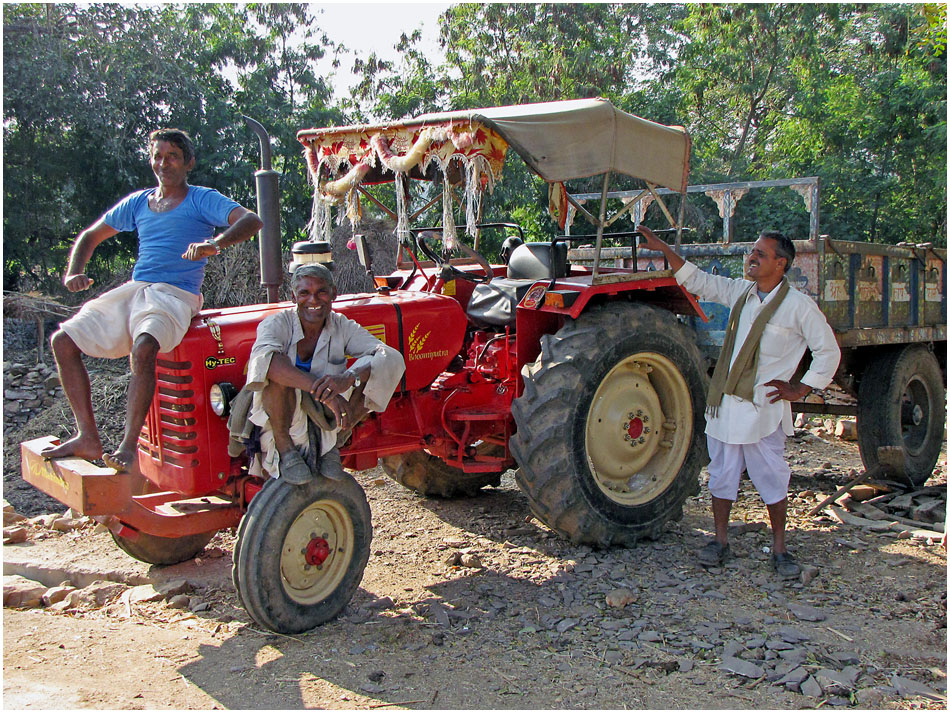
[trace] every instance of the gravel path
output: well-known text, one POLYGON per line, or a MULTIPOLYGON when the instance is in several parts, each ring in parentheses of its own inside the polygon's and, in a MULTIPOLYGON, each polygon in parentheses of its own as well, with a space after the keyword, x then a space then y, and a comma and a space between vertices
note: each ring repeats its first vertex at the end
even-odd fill
MULTIPOLYGON (((721 570, 696 566, 693 553, 712 529, 705 490, 687 503, 683 520, 669 524, 661 539, 628 549, 600 551, 570 545, 530 518, 511 473, 477 497, 455 500, 421 499, 374 470, 358 474, 374 513, 373 551, 360 588, 341 618, 305 635, 286 637, 258 631, 240 608, 228 577, 233 533, 221 532, 195 561, 169 568, 151 568, 126 558, 90 524, 68 532, 53 531, 38 520, 27 525, 28 542, 5 548, 5 555, 57 562, 128 583, 116 585, 87 586, 71 605, 29 610, 4 608, 4 699, 6 707, 211 708, 675 708, 946 707, 946 552, 937 544, 843 525, 827 517, 805 517, 815 501, 847 481, 849 469, 860 467, 854 444, 805 436, 788 442, 793 464, 790 546, 808 567, 806 581, 781 582, 770 572, 765 510, 746 482, 733 513, 733 557, 721 570), (185 579, 185 594, 160 593, 148 601, 134 584, 185 579)), ((940 475, 930 483, 946 484, 944 457, 940 475)))
MULTIPOLYGON (((813 518, 805 513, 862 468, 855 444, 836 439, 818 423, 789 440, 787 450, 792 467, 789 544, 807 570, 799 580, 780 582, 769 568, 767 512, 746 480, 733 513, 732 558, 722 568, 706 570, 695 564, 695 551, 710 535, 712 523, 706 489, 686 503, 682 521, 669 523, 658 540, 627 549, 600 551, 570 545, 532 518, 511 473, 476 497, 451 500, 421 498, 374 470, 357 474, 373 510, 373 550, 360 588, 341 618, 305 635, 286 637, 259 631, 240 607, 229 577, 234 532, 221 532, 195 560, 172 567, 151 567, 129 558, 88 520, 62 516, 63 507, 20 479, 18 443, 30 437, 68 434, 71 418, 60 391, 52 387, 29 417, 4 424, 4 496, 12 510, 32 519, 4 524, 22 527, 24 542, 4 546, 5 575, 16 571, 33 579, 5 578, 3 704, 9 708, 417 708, 662 708, 946 708, 947 596, 946 551, 936 542, 840 523, 828 512, 813 518), (46 608, 6 607, 14 581, 27 596, 66 597, 46 608), (76 591, 49 588, 69 579, 76 591)), ((104 439, 121 432, 127 374, 121 363, 95 363, 92 389, 104 439)), ((50 371, 31 367, 9 388, 40 388, 50 371)), ((946 453, 929 483, 946 503, 946 453)))

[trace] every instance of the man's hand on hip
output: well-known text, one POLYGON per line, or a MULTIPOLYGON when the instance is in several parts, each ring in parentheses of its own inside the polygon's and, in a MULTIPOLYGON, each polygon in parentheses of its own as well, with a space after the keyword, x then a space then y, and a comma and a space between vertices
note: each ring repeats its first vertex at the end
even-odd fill
POLYGON ((774 387, 776 391, 767 392, 765 397, 769 398, 770 403, 775 403, 781 400, 796 401, 806 396, 812 389, 805 384, 792 384, 789 382, 775 379, 766 383, 765 386, 770 387, 774 387))
POLYGON ((93 284, 94 280, 90 278, 85 274, 81 273, 82 274, 68 275, 63 278, 64 284, 68 291, 75 292, 86 290, 93 284))
POLYGON ((198 243, 191 243, 188 247, 182 258, 189 260, 195 261, 216 255, 220 252, 219 247, 212 240, 198 243))

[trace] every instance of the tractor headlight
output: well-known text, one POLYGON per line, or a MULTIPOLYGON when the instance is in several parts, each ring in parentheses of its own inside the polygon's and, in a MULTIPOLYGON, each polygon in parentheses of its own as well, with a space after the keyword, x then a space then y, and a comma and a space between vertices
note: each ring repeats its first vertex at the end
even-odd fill
POLYGON ((212 411, 218 416, 225 417, 230 413, 230 405, 237 392, 234 386, 228 382, 222 382, 217 384, 212 385, 209 392, 209 399, 212 411))

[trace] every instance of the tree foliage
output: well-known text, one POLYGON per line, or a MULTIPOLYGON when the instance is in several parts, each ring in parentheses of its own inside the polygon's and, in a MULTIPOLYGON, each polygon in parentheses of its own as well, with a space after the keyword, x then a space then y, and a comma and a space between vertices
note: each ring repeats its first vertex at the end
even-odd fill
MULTIPOLYGON (((281 172, 282 225, 286 243, 304 237, 312 197, 295 132, 302 128, 363 121, 399 119, 427 111, 602 96, 622 109, 658 122, 685 125, 693 138, 691 182, 767 179, 814 175, 822 178, 822 230, 839 239, 946 242, 946 4, 458 4, 440 17, 441 59, 427 53, 421 31, 406 27, 394 62, 371 53, 354 61, 360 80, 345 99, 334 102, 331 79, 316 72, 315 63, 344 49, 323 33, 311 5, 291 3, 144 5, 4 4, 4 284, 6 289, 54 288, 75 234, 127 192, 154 183, 144 154, 147 132, 159 126, 176 125, 195 135, 199 156, 192 182, 212 186, 253 207, 252 173, 259 160, 258 144, 239 118, 242 113, 261 121, 274 137, 274 168, 281 172)), ((551 233, 545 186, 512 156, 485 218, 521 220, 536 239, 551 233)), ((764 227, 782 226, 799 238, 807 223, 797 195, 775 191, 743 198, 736 213, 737 237, 748 238, 764 227)), ((122 235, 101 245, 89 270, 103 276, 134 259, 134 237, 122 235)), ((711 200, 691 197, 689 210, 703 230, 700 239, 715 239, 720 223, 711 200)))
MULTIPOLYGON (((658 122, 686 125, 693 139, 691 183, 819 176, 823 183, 822 230, 841 239, 946 243, 946 5, 790 4, 602 5, 467 4, 452 7, 442 16, 440 38, 446 61, 437 67, 417 53, 404 52, 400 62, 367 68, 375 91, 360 84, 354 94, 382 111, 379 118, 400 118, 415 111, 417 90, 399 78, 426 72, 427 108, 453 109, 596 96, 608 98, 619 107, 658 122)), ((796 195, 772 191, 743 199, 736 213, 741 237, 752 238, 763 227, 784 227, 800 238, 808 223, 796 195)), ((499 210, 539 216, 547 196, 516 169, 499 188, 499 210)), ((714 240, 720 224, 711 201, 691 198, 690 212, 706 230, 698 237, 714 240)))
MULTIPOLYGON (((330 106, 331 86, 314 72, 313 63, 333 48, 305 4, 199 4, 134 7, 110 3, 86 6, 63 4, 4 5, 4 287, 9 290, 37 285, 54 291, 74 236, 126 193, 155 183, 146 160, 146 135, 160 126, 178 126, 195 138, 199 158, 189 181, 214 187, 249 207, 254 208, 253 170, 259 163, 258 142, 241 121, 242 113, 262 122, 274 139, 274 169, 281 171, 282 227, 287 242, 304 236, 311 198, 295 132, 304 125, 321 125, 339 120, 341 114, 330 106)), ((135 240, 131 234, 121 234, 99 246, 89 269, 97 278, 129 263, 135 256, 135 240)))

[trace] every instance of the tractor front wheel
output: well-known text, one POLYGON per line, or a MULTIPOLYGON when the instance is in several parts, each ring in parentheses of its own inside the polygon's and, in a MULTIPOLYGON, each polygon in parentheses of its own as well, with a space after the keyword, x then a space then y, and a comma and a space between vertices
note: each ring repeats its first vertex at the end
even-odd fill
POLYGON ((140 532, 135 538, 126 537, 111 533, 113 539, 118 547, 135 559, 154 565, 169 565, 181 563, 192 558, 205 547, 214 535, 215 531, 174 538, 162 537, 140 532))
POLYGON ((613 303, 596 307, 564 325, 556 334, 543 336, 539 358, 524 368, 524 393, 511 405, 518 430, 510 444, 520 467, 515 476, 536 517, 572 542, 604 546, 614 544, 631 545, 641 538, 655 538, 667 520, 680 518, 685 497, 698 491, 698 474, 707 456, 702 426, 706 385, 704 361, 689 330, 668 311, 645 304, 613 303))
POLYGON ((309 630, 336 617, 350 600, 360 583, 369 555, 372 536, 371 513, 363 490, 351 476, 335 481, 318 476, 305 485, 295 485, 276 479, 269 480, 251 502, 239 528, 232 577, 242 603, 254 622, 273 631, 290 634, 309 630))

